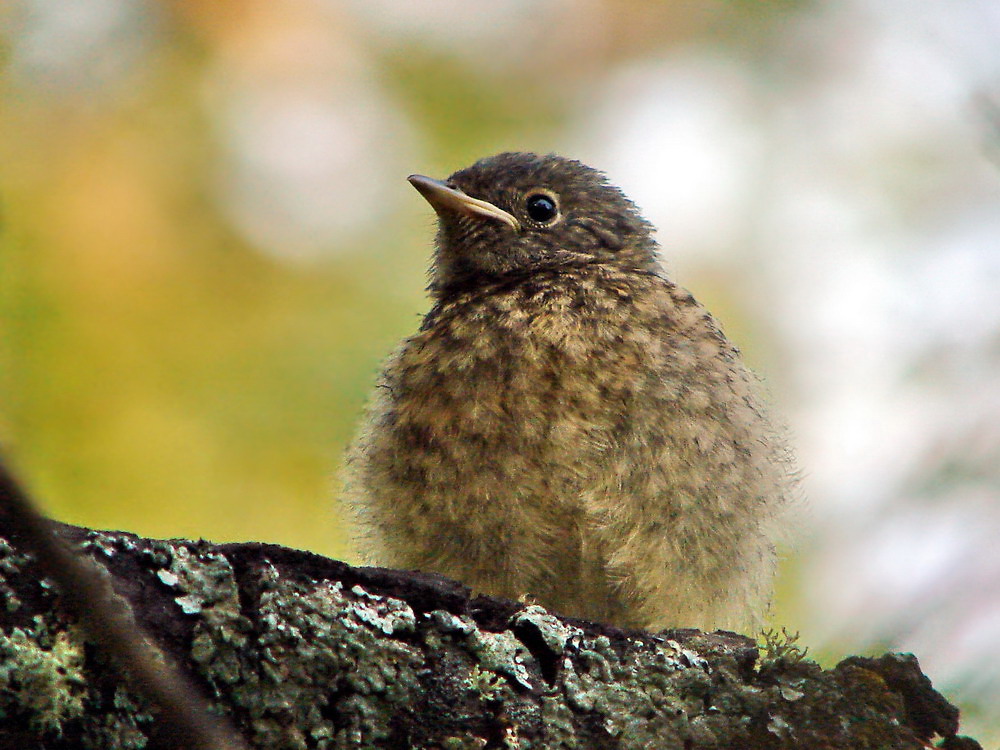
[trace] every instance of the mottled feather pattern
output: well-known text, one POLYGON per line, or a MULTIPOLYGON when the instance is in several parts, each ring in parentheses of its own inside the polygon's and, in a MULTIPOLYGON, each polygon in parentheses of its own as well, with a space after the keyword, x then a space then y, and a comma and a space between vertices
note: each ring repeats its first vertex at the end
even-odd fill
POLYGON ((509 251, 515 237, 488 249, 497 223, 466 216, 441 232, 434 306, 419 329, 387 362, 364 426, 349 453, 345 498, 357 513, 363 552, 376 564, 441 572, 486 593, 514 598, 527 596, 560 613, 635 627, 755 627, 761 623, 773 573, 775 528, 792 486, 786 447, 767 419, 756 381, 710 315, 685 291, 663 277, 654 261, 648 227, 627 200, 597 176, 579 183, 559 179, 567 160, 557 160, 540 171, 532 160, 509 173, 473 167, 476 181, 453 176, 463 191, 512 210, 523 197, 516 187, 553 186, 560 196, 584 190, 583 211, 570 205, 560 226, 523 246, 512 270, 485 255, 509 251), (584 224, 612 228, 619 240, 617 249, 584 224), (467 243, 458 263, 451 243, 457 236, 467 243), (600 202, 612 190, 612 218, 600 202))

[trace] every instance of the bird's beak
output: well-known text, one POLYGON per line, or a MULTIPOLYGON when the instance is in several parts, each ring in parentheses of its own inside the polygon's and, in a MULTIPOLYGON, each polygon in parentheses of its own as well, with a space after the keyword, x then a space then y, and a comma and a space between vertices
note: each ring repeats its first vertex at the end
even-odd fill
POLYGON ((474 198, 455 188, 450 187, 444 182, 421 175, 409 175, 408 180, 434 208, 439 214, 443 211, 458 211, 473 215, 499 220, 507 224, 516 231, 520 231, 520 223, 513 215, 486 201, 474 198))

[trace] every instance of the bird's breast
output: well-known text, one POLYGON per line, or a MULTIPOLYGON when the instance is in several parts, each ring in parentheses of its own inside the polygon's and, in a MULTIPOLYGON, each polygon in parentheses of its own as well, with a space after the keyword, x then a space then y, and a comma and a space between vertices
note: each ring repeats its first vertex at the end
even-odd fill
POLYGON ((635 403, 659 383, 664 341, 629 290, 576 283, 564 288, 527 288, 478 299, 457 308, 437 313, 419 334, 407 342, 388 376, 395 403, 395 428, 450 462, 473 462, 479 471, 485 462, 504 474, 534 470, 579 472, 634 424, 635 403))

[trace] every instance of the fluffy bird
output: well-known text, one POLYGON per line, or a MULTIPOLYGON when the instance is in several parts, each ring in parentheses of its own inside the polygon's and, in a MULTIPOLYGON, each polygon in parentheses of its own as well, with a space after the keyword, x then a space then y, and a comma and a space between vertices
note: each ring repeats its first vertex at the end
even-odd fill
POLYGON ((600 172, 572 159, 526 153, 501 153, 456 172, 443 182, 415 174, 408 179, 437 212, 439 227, 429 289, 434 303, 421 326, 387 361, 359 434, 348 451, 345 492, 360 531, 359 546, 371 564, 438 572, 491 595, 532 600, 563 615, 646 629, 681 627, 745 629, 759 627, 770 595, 780 514, 794 487, 786 443, 769 420, 755 379, 711 315, 686 291, 664 277, 651 229, 632 202, 600 172))

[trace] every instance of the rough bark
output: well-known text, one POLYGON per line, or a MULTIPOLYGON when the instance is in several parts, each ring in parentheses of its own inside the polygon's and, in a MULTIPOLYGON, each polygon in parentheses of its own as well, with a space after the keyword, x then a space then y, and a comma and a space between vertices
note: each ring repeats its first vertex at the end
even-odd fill
MULTIPOLYGON (((912 655, 888 654, 877 659, 850 657, 828 671, 778 643, 761 652, 753 641, 733 633, 680 631, 651 634, 560 618, 536 606, 471 595, 459 584, 433 575, 351 566, 304 552, 258 543, 216 545, 204 541, 143 539, 127 533, 61 527, 61 535, 101 563, 151 638, 189 672, 217 711, 227 713, 254 748, 651 748, 755 750, 759 748, 867 749, 943 747, 952 750, 979 748, 975 741, 957 736, 958 711, 934 691, 912 655)), ((13 539, 0 540, 0 748, 157 748, 170 733, 140 695, 134 694, 59 608, 59 596, 13 539)))

